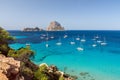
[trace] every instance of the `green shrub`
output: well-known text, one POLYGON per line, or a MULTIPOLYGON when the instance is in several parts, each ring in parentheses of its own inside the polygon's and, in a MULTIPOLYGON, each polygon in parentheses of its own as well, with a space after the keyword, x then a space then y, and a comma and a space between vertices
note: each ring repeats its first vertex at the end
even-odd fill
POLYGON ((64 77, 62 76, 60 76, 59 80, 64 80, 64 77))
POLYGON ((30 56, 34 54, 33 51, 27 48, 21 48, 17 50, 16 51, 12 49, 9 50, 8 55, 8 56, 13 57, 21 57, 23 55, 29 55, 30 56))
POLYGON ((43 65, 44 66, 40 66, 38 70, 34 73, 35 78, 38 80, 48 80, 48 77, 45 73, 46 69, 47 71, 47 66, 43 65))
POLYGON ((7 31, 0 27, 0 48, 1 54, 2 54, 6 56, 7 56, 7 54, 9 50, 10 49, 8 45, 8 41, 13 40, 15 39, 11 36, 9 34, 7 31))

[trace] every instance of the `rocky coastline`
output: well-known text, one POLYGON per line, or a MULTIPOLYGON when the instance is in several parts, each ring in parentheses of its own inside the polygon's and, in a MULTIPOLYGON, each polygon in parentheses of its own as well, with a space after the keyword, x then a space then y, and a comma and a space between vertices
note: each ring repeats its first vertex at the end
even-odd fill
POLYGON ((0 80, 75 80, 77 79, 61 71, 59 71, 59 69, 54 65, 49 66, 45 63, 40 64, 39 66, 33 63, 29 58, 32 56, 34 56, 34 52, 28 47, 24 48, 19 48, 21 49, 15 50, 13 49, 8 46, 8 41, 10 40, 14 40, 9 34, 9 33, 2 28, 0 26, 0 44, 1 42, 0 47, 0 80))

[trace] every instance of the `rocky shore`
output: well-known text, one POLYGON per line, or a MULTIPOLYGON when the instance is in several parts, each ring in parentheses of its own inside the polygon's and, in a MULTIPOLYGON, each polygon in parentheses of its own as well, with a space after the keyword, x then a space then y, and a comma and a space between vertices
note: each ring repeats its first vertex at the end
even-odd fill
POLYGON ((20 80, 23 78, 21 77, 20 76, 20 72, 19 74, 20 68, 20 61, 18 61, 11 57, 5 57, 4 55, 0 54, 0 80, 20 80))
POLYGON ((1 42, 0 47, 0 80, 76 80, 76 78, 71 77, 71 76, 60 71, 59 70, 56 66, 53 65, 49 66, 45 63, 40 64, 39 66, 33 63, 30 59, 31 56, 34 56, 34 52, 28 47, 24 48, 23 47, 18 49, 19 50, 15 50, 9 47, 8 45, 8 41, 10 40, 14 40, 9 34, 9 33, 0 27, 0 44, 1 42))
POLYGON ((9 57, 5 57, 4 55, 0 54, 0 80, 76 80, 69 75, 65 74, 61 71, 59 71, 57 67, 53 65, 49 66, 45 63, 40 64, 39 66, 35 65, 30 65, 30 63, 32 64, 31 62, 26 59, 23 60, 23 61, 28 63, 24 63, 24 64, 23 66, 23 62, 18 60, 13 59, 15 58, 9 57))

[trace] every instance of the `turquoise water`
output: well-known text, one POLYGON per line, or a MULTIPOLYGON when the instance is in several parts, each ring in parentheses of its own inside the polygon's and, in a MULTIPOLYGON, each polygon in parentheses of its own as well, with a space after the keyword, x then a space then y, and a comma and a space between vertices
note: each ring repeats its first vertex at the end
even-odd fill
MULTIPOLYGON (((55 64, 53 65, 55 65, 61 70, 72 75, 76 75, 78 78, 78 80, 89 80, 93 79, 98 80, 119 80, 120 78, 120 37, 119 30, 117 33, 116 31, 114 32, 110 31, 110 32, 96 31, 95 32, 91 31, 70 31, 66 33, 69 37, 64 39, 63 37, 65 33, 66 32, 57 32, 58 34, 55 32, 49 33, 50 36, 53 35, 55 36, 55 39, 51 39, 46 42, 46 40, 41 40, 39 43, 38 41, 40 37, 40 36, 45 32, 41 33, 40 32, 32 34, 36 36, 27 36, 29 38, 27 39, 32 39, 33 42, 30 42, 32 41, 26 39, 22 39, 23 41, 20 42, 21 39, 16 42, 10 45, 12 48, 17 49, 21 47, 25 47, 26 46, 25 44, 29 42, 30 44, 31 49, 35 51, 35 56, 30 59, 36 64, 46 63, 49 65, 55 64), (103 42, 103 38, 102 37, 106 37, 106 39, 107 45, 103 46, 98 43, 96 43, 97 45, 98 46, 94 47, 91 45, 96 42, 92 40, 93 36, 97 34, 98 34, 102 38, 100 38, 103 42), (75 39, 79 33, 81 39, 82 38, 84 33, 86 41, 87 42, 82 43, 81 42, 74 39, 74 41, 77 43, 73 45, 69 44, 71 43, 69 42, 73 40, 73 36, 75 39), (82 72, 87 72, 89 73, 89 77, 87 74, 86 78, 84 78, 79 74, 82 72), (77 47, 81 46, 81 43, 84 49, 84 51, 79 51, 78 52, 77 47), (59 37, 61 37, 61 41, 62 45, 59 46, 55 44, 58 42, 59 37), (49 45, 49 47, 44 46, 47 42, 49 45), (33 37, 35 38, 30 38, 33 37), (37 42, 34 41, 36 40, 37 42), (58 36, 59 35, 61 36, 58 36), (64 70, 65 69, 67 70, 64 70)), ((11 34, 14 32, 10 32, 11 34)), ((28 33, 26 33, 27 35, 28 35, 28 33)))
POLYGON ((16 38, 16 39, 27 38, 26 36, 12 36, 16 38))

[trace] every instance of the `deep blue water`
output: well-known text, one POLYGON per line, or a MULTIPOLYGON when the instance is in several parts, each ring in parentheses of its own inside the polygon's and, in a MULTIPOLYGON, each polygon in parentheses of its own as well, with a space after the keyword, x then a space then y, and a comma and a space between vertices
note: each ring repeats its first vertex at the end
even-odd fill
POLYGON ((68 31, 50 32, 45 32, 47 31, 39 32, 31 32, 13 31, 9 31, 11 35, 16 37, 17 39, 13 42, 9 42, 11 43, 10 46, 15 49, 17 49, 21 47, 25 47, 27 42, 27 44, 30 44, 31 49, 35 51, 35 53, 36 53, 34 57, 31 57, 31 59, 35 64, 46 63, 50 65, 55 64, 53 65, 57 65, 60 70, 64 71, 64 68, 67 68, 66 72, 73 75, 77 75, 78 76, 78 80, 82 80, 83 79, 82 78, 80 75, 80 72, 89 72, 92 78, 89 77, 89 79, 88 78, 84 79, 83 80, 88 80, 95 78, 95 80, 119 80, 120 78, 120 31, 96 31, 92 30, 90 31, 84 30, 80 30, 82 31, 68 31), (82 39, 84 37, 86 40, 86 42, 77 41, 76 38, 79 34, 80 39, 82 39), (99 40, 104 41, 108 44, 104 45, 104 46, 97 42, 99 40), (79 51, 78 52, 77 47, 81 47, 85 49, 83 51, 79 51), (63 44, 59 46, 55 44, 59 41, 59 38, 61 42, 63 44), (97 40, 92 40, 95 36, 99 36, 100 37, 95 39, 97 40), (63 38, 63 37, 65 34, 69 36, 67 38, 63 38), (73 41, 76 43, 73 45, 71 45, 70 42, 73 41), (45 45, 46 43, 49 44, 49 47, 46 47, 45 45), (91 46, 94 44, 98 45, 95 47, 91 46), (51 36, 54 36, 54 39, 51 38, 51 36), (46 41, 46 38, 48 38, 48 41, 46 41), (49 34, 48 35, 48 36, 45 35, 49 34))

